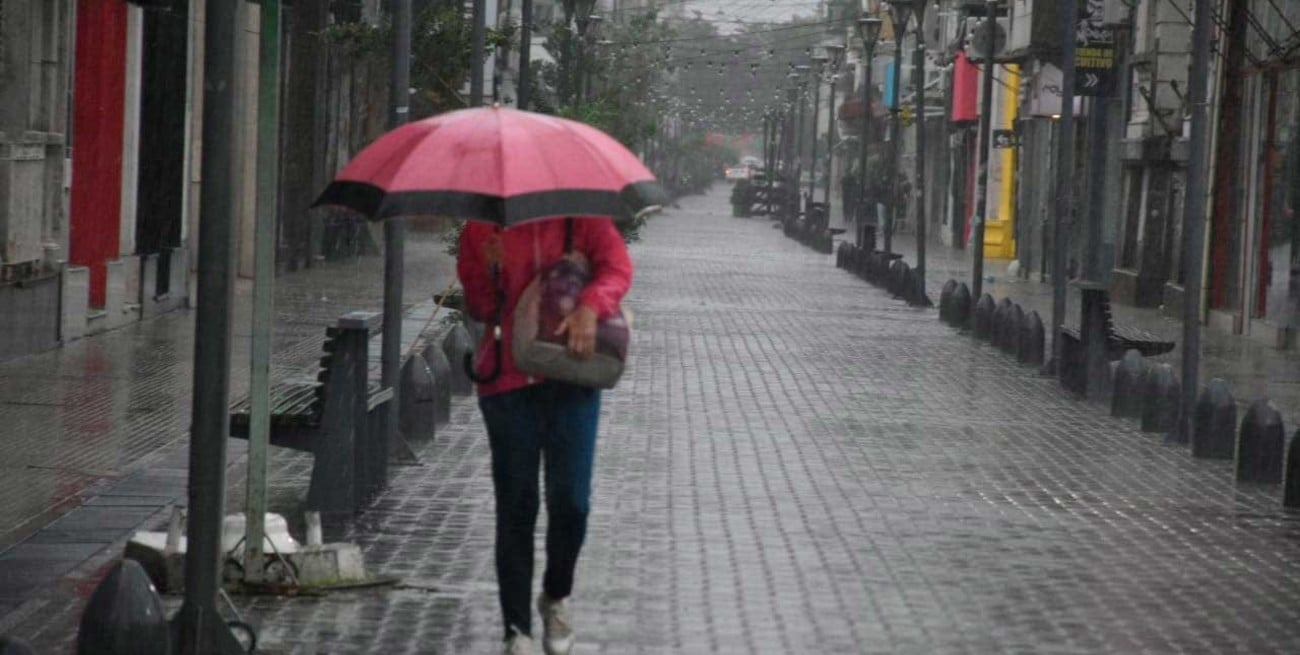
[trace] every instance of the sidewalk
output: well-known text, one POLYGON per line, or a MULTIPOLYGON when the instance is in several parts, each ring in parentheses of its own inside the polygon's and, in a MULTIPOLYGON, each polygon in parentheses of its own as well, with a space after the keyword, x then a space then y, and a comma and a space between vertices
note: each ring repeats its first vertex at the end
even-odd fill
MULTIPOLYGON (((182 310, 78 341, 54 351, 0 364, 0 434, 8 451, 0 481, 0 634, 15 633, 34 639, 40 653, 57 652, 54 646, 65 639, 101 568, 119 554, 125 537, 143 524, 158 523, 168 505, 185 500, 192 375, 193 311, 182 310)), ((326 326, 348 311, 382 308, 382 256, 323 265, 277 278, 273 343, 273 378, 293 375, 317 365, 326 326)), ((425 301, 453 278, 454 261, 434 237, 413 232, 406 251, 406 306, 425 301)), ((273 511, 292 511, 305 493, 310 455, 272 448, 270 499, 273 511)), ((252 284, 242 279, 236 292, 231 386, 232 400, 247 391, 252 284)), ((235 511, 243 505, 244 441, 230 440, 228 504, 235 511)))
MULTIPOLYGON (((909 308, 771 228, 769 220, 732 218, 724 185, 652 219, 633 249, 638 275, 627 303, 637 318, 632 364, 620 388, 606 394, 587 547, 579 566, 574 602, 579 655, 645 653, 973 653, 1300 652, 1300 520, 1278 506, 1276 489, 1237 488, 1227 463, 1200 461, 1062 394, 1055 381, 1038 377, 989 347, 955 336, 931 311, 909 308)), ((500 632, 492 558, 493 510, 487 440, 473 399, 457 397, 450 424, 417 449, 422 465, 396 469, 389 490, 360 518, 353 532, 375 574, 402 577, 400 586, 295 599, 236 598, 243 615, 257 626, 263 653, 499 653, 500 632)), ((66 652, 76 615, 72 607, 37 630, 43 652, 66 652)))
MULTIPOLYGON (((1242 410, 1257 399, 1269 398, 1282 415, 1290 432, 1300 426, 1300 352, 1293 350, 1278 350, 1241 335, 1234 335, 1202 327, 1201 385, 1214 378, 1227 380, 1242 410)), ((1051 321, 1052 284, 1019 279, 1006 274, 1007 260, 986 260, 984 290, 996 299, 1009 297, 1026 311, 1037 310, 1046 324, 1051 321)), ((1183 334, 1181 317, 1172 317, 1155 308, 1142 308, 1113 302, 1112 309, 1116 322, 1137 327, 1179 344, 1174 351, 1152 360, 1170 363, 1177 373, 1181 368, 1183 334)), ((944 282, 952 278, 971 286, 971 253, 932 242, 927 250, 927 285, 932 299, 937 302, 944 282)), ((895 239, 895 252, 904 253, 909 264, 915 261, 915 239, 913 235, 897 235, 895 239)), ((1067 324, 1079 325, 1078 292, 1067 287, 1067 324)))

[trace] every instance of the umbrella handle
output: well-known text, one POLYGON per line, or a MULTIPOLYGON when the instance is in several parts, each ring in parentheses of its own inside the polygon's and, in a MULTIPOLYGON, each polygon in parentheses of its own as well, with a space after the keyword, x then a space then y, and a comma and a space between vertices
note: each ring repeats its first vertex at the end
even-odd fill
POLYGON ((494 341, 494 361, 493 370, 486 375, 480 376, 475 370, 473 353, 466 353, 463 362, 464 369, 468 377, 474 382, 478 384, 489 384, 497 379, 500 375, 501 371, 502 349, 499 327, 497 326, 494 341))

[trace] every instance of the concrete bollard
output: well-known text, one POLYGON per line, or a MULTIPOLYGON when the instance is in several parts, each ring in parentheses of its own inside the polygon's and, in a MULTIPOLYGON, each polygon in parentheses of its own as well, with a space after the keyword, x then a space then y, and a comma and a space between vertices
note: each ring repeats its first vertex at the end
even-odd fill
POLYGON ((1141 431, 1171 434, 1176 431, 1176 427, 1180 402, 1180 385, 1172 367, 1167 363, 1154 366, 1147 371, 1142 388, 1141 431))
POLYGON ((1281 416, 1267 399, 1261 399, 1251 405, 1242 421, 1236 448, 1236 480, 1240 483, 1254 483, 1277 484, 1282 482, 1283 460, 1285 453, 1285 433, 1281 416))
POLYGON ((1013 303, 1004 318, 1002 338, 1003 337, 1002 350, 1012 356, 1018 356, 1020 346, 1021 328, 1025 320, 1024 312, 1020 305, 1013 303))
POLYGON ((939 319, 945 323, 951 323, 951 314, 953 295, 957 287, 957 282, 951 278, 943 286, 940 294, 939 311, 939 319))
POLYGON ((1236 441, 1236 403, 1225 380, 1215 378, 1199 394, 1193 417, 1191 452, 1194 457, 1216 459, 1232 459, 1235 453, 1236 441))
POLYGON ((995 303, 991 295, 987 294, 983 294, 976 304, 974 310, 974 335, 977 339, 988 340, 992 337, 992 318, 995 311, 995 303))
POLYGON ((410 356, 403 365, 400 374, 399 428, 404 437, 411 441, 425 440, 433 437, 436 423, 435 388, 433 375, 423 357, 417 353, 410 356))
POLYGON ((951 311, 950 316, 950 324, 963 329, 968 325, 972 308, 972 300, 971 293, 968 286, 964 283, 959 283, 953 294, 951 311))
POLYGON ((429 343, 422 354, 433 377, 434 391, 435 424, 440 425, 449 422, 450 418, 452 390, 452 367, 441 347, 434 343, 429 343))
POLYGON ((473 393, 473 383, 463 369, 462 363, 466 355, 474 353, 475 345, 465 327, 461 325, 455 325, 444 338, 442 349, 447 359, 451 364, 451 386, 454 393, 463 394, 473 393))
POLYGON ((77 639, 76 655, 167 655, 170 651, 170 630, 160 597, 139 562, 127 559, 120 562, 111 569, 92 594, 82 614, 77 639))
POLYGON ((1030 311, 1023 324, 1019 344, 1018 361, 1023 364, 1027 364, 1035 366, 1042 366, 1044 362, 1045 348, 1045 328, 1042 320, 1037 311, 1030 311))
POLYGON ((1288 449, 1285 468, 1283 476, 1283 503, 1284 507, 1300 508, 1300 430, 1292 438, 1288 449))
POLYGON ((1135 350, 1129 350, 1122 359, 1115 373, 1112 389, 1113 393, 1111 407, 1111 415, 1115 417, 1132 418, 1140 418, 1143 410, 1142 388, 1147 370, 1147 366, 1139 352, 1135 350))
POLYGON ((14 637, 5 636, 0 638, 0 655, 36 655, 35 651, 27 641, 14 637))

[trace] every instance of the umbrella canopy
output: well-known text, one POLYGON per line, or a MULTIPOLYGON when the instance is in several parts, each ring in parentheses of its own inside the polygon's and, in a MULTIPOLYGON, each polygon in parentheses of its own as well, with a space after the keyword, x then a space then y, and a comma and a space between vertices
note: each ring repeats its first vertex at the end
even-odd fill
POLYGON ((663 201, 654 176, 633 153, 608 135, 588 125, 548 115, 496 107, 482 107, 451 112, 406 125, 384 135, 352 159, 314 204, 350 207, 375 221, 397 216, 436 215, 486 221, 509 226, 536 219, 564 216, 619 216, 663 201))

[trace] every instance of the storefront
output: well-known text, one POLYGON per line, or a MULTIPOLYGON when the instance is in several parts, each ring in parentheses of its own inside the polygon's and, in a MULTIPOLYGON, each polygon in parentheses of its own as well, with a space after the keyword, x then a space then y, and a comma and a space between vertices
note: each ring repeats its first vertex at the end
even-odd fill
POLYGON ((1279 346, 1288 345, 1289 333, 1300 327, 1300 71, 1300 55, 1295 49, 1271 46, 1295 42, 1300 38, 1291 26, 1300 24, 1300 6, 1253 1, 1236 3, 1229 16, 1227 59, 1232 74, 1226 75, 1221 100, 1209 265, 1209 306, 1232 319, 1234 328, 1279 346))

